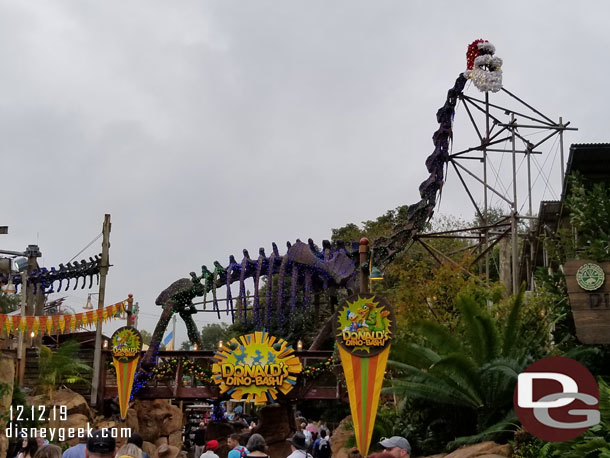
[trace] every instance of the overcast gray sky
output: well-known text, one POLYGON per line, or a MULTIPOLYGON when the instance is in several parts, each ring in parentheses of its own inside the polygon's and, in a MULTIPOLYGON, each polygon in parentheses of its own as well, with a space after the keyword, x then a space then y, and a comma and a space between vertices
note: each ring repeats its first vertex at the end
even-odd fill
MULTIPOLYGON (((465 69, 466 46, 476 38, 490 39, 504 63, 504 86, 556 119, 562 115, 581 130, 566 135, 566 143, 607 141, 609 18, 608 2, 540 1, 480 2, 390 1, 110 1, 14 1, 0 1, 0 128, 3 194, 0 224, 10 226, 9 235, 0 236, 0 248, 22 251, 28 243, 39 243, 47 268, 69 260, 101 231, 104 213, 112 214, 111 269, 108 279, 107 304, 133 293, 141 308, 140 326, 151 331, 161 310, 153 302, 166 285, 217 259, 225 266, 231 253, 240 259, 243 247, 255 254, 261 245, 269 252, 272 240, 284 248, 286 240, 330 238, 331 228, 375 217, 396 206, 418 201, 418 185, 426 176, 424 160, 432 150, 431 134, 437 129, 435 115, 458 74, 465 69)), ((471 217, 472 211, 454 178, 447 186, 440 212, 471 217)), ((68 304, 79 312, 85 303, 87 290, 69 291, 68 304)), ((468 146, 472 134, 456 128, 456 141, 468 146)), ((215 319, 209 314, 195 317, 199 324, 215 319)), ((83 254, 99 253, 99 245, 83 254)))

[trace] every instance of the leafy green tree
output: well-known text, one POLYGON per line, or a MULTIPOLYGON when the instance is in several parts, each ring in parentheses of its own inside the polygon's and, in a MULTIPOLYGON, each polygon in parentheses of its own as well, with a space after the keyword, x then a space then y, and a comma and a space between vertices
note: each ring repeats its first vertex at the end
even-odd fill
POLYGON ((6 294, 0 291, 0 313, 6 314, 14 311, 18 309, 20 304, 20 296, 12 294, 6 294))
POLYGON ((91 384, 88 375, 92 372, 92 368, 81 361, 78 357, 78 353, 80 344, 73 340, 69 340, 60 345, 55 352, 43 345, 40 349, 39 360, 39 371, 38 384, 40 389, 52 399, 52 393, 63 384, 69 384, 82 383, 91 384))
POLYGON ((554 235, 544 237, 545 246, 552 259, 560 264, 571 258, 587 258, 599 261, 610 261, 610 186, 606 183, 589 183, 579 175, 573 175, 568 180, 569 190, 565 200, 565 204, 569 215, 569 227, 561 227, 554 235))
POLYGON ((462 426, 469 425, 471 429, 470 434, 480 434, 474 440, 496 436, 514 421, 512 410, 512 395, 518 374, 533 360, 535 349, 545 347, 549 331, 527 336, 521 320, 523 291, 513 299, 507 317, 503 321, 479 299, 469 294, 461 294, 457 301, 460 313, 459 324, 462 339, 446 326, 435 321, 425 321, 411 325, 424 343, 400 341, 393 344, 390 365, 397 372, 386 392, 393 393, 405 399, 418 399, 431 404, 448 406, 460 412, 460 424, 446 426, 454 428, 455 435, 466 434, 462 426))
POLYGON ((146 345, 149 345, 151 341, 152 337, 152 335, 149 331, 145 330, 139 330, 140 333, 142 337, 142 343, 146 345))
POLYGON ((202 328, 201 333, 201 338, 203 349, 209 350, 212 349, 216 349, 220 340, 227 340, 229 325, 225 323, 214 323, 208 324, 202 328))

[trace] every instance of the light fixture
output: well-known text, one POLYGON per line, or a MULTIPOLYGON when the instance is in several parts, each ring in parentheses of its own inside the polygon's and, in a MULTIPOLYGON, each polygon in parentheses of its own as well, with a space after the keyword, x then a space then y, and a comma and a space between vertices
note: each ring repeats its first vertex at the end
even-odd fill
POLYGON ((376 281, 383 280, 383 275, 379 269, 377 267, 373 266, 373 262, 374 256, 373 250, 371 250, 369 262, 369 291, 373 291, 373 282, 376 281))
POLYGON ((93 307, 91 299, 91 294, 88 294, 87 300, 85 305, 83 308, 83 309, 88 310, 93 310, 94 307, 93 307))
POLYGON ((197 351, 198 349, 198 348, 197 344, 194 344, 193 347, 193 351, 197 351))
POLYGON ((300 340, 298 340, 297 345, 297 349, 298 351, 302 351, 303 349, 303 342, 300 340))
POLYGON ((372 281, 384 280, 383 279, 383 275, 380 270, 376 267, 373 267, 370 273, 369 279, 372 281))
POLYGON ((28 263, 28 259, 24 257, 22 257, 13 260, 13 267, 17 272, 21 272, 27 269, 28 263))
POLYGON ((32 331, 30 335, 32 339, 33 338, 35 337, 35 333, 32 331))
POLYGON ((218 345, 218 349, 222 349, 223 347, 223 341, 221 340, 219 340, 218 345))
POLYGON ((103 348, 107 349, 108 347, 108 340, 104 340, 103 347, 103 348))

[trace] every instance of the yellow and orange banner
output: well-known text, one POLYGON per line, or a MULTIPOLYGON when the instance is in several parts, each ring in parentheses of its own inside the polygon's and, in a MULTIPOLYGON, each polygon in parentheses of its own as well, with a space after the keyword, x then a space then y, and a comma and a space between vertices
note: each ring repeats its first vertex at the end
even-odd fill
POLYGON ((136 370, 142 348, 142 338, 140 333, 134 328, 130 326, 125 326, 116 330, 111 337, 111 347, 113 358, 113 363, 116 371, 118 395, 120 408, 120 415, 123 420, 126 418, 128 408, 136 370))
POLYGON ((349 296, 339 309, 335 318, 336 339, 345 376, 357 446, 362 456, 367 456, 373 432, 390 346, 395 324, 393 309, 381 297, 368 293, 349 296))
POLYGON ((70 315, 30 316, 12 315, 0 314, 0 336, 7 336, 19 332, 25 332, 29 333, 34 332, 34 335, 44 334, 53 335, 73 332, 77 329, 96 326, 98 322, 104 322, 114 318, 116 315, 125 313, 127 303, 127 299, 118 303, 87 312, 78 313, 70 315))

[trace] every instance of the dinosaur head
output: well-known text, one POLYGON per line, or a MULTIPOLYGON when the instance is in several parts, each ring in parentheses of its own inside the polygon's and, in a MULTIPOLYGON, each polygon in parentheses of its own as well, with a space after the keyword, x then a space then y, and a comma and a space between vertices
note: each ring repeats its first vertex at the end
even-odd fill
POLYGON ((476 87, 483 92, 498 92, 502 87, 502 72, 501 68, 503 63, 502 59, 494 55, 495 51, 495 47, 486 40, 478 39, 469 45, 467 53, 467 69, 464 73, 464 76, 471 79, 476 87))

